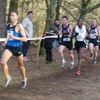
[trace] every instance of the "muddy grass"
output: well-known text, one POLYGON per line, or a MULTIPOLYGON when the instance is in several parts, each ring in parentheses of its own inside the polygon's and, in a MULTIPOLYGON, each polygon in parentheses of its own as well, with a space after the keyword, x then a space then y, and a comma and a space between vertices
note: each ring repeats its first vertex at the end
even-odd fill
MULTIPOLYGON (((0 100, 100 100, 100 63, 99 65, 100 60, 100 56, 99 54, 98 60, 98 64, 94 65, 87 62, 84 62, 83 66, 82 67, 82 72, 80 77, 75 76, 74 74, 77 68, 77 66, 75 69, 71 70, 64 70, 64 71, 60 69, 60 58, 57 53, 54 53, 54 62, 51 64, 45 64, 45 57, 40 57, 38 65, 36 63, 36 49, 30 48, 28 56, 31 60, 29 62, 25 62, 25 64, 27 71, 28 80, 28 84, 27 88, 23 90, 21 88, 20 90, 20 85, 21 79, 19 70, 17 66, 16 59, 15 57, 12 58, 9 63, 9 66, 11 74, 13 77, 13 79, 11 83, 8 88, 5 89, 3 88, 4 78, 0 67, 0 100)), ((75 52, 76 62, 77 60, 77 56, 75 52)), ((67 62, 70 60, 68 59, 67 59, 67 62)), ((69 65, 69 63, 68 66, 66 65, 67 68, 69 65)), ((67 58, 67 54, 66 57, 67 58)))

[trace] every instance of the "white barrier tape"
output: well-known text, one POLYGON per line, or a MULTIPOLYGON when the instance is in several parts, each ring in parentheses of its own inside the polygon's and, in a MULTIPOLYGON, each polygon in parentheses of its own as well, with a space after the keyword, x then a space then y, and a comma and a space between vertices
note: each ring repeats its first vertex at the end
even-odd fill
POLYGON ((6 38, 0 38, 0 42, 2 42, 6 41, 6 38))
POLYGON ((39 37, 29 38, 26 40, 37 40, 49 38, 57 38, 59 36, 47 36, 43 37, 39 37))
MULTIPOLYGON (((49 38, 57 38, 59 36, 46 36, 44 37, 37 37, 31 38, 27 38, 27 40, 39 40, 49 38)), ((2 42, 6 41, 6 38, 0 38, 0 42, 2 42)))

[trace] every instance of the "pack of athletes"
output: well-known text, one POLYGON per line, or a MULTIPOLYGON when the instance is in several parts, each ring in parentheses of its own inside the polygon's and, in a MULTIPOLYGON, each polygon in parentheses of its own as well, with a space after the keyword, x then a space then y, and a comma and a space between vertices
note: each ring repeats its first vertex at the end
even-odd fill
POLYGON ((98 46, 98 37, 97 26, 95 27, 94 28, 91 24, 89 31, 89 43, 91 43, 95 46, 98 46))
POLYGON ((63 24, 62 27, 62 31, 61 44, 62 45, 67 46, 65 47, 69 49, 67 50, 72 50, 73 48, 72 39, 71 38, 71 34, 69 29, 70 25, 64 26, 63 24))
POLYGON ((11 39, 9 38, 11 34, 12 35, 17 37, 21 37, 21 34, 17 33, 15 30, 15 29, 17 25, 13 26, 10 26, 10 23, 7 27, 7 38, 6 49, 7 49, 15 56, 20 56, 22 53, 22 42, 19 40, 11 39))
POLYGON ((81 29, 78 25, 76 25, 75 30, 75 34, 78 34, 76 36, 76 40, 75 45, 76 49, 78 49, 86 46, 85 41, 85 40, 87 33, 85 25, 82 25, 81 29))

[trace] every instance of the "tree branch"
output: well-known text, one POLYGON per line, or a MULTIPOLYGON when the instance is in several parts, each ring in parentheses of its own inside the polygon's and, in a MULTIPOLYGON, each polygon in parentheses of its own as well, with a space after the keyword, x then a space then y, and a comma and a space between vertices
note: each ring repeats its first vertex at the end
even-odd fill
POLYGON ((70 14, 74 19, 74 20, 78 20, 77 19, 68 9, 63 6, 61 6, 64 10, 70 14))
POLYGON ((73 6, 79 9, 80 11, 80 7, 78 6, 76 6, 78 5, 67 1, 64 1, 64 4, 68 4, 73 6))
POLYGON ((100 7, 100 3, 97 4, 92 7, 86 9, 86 13, 90 12, 100 7))
POLYGON ((92 1, 91 0, 87 0, 86 3, 87 4, 88 4, 92 1))

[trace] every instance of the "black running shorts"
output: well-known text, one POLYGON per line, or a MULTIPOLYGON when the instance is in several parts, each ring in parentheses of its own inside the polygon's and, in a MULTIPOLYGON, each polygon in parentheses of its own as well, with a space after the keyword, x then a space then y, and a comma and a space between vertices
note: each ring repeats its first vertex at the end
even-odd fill
POLYGON ((67 41, 65 42, 63 41, 59 44, 65 46, 67 48, 69 49, 67 50, 73 50, 73 45, 72 41, 67 41))
POLYGON ((87 47, 86 46, 86 45, 84 41, 76 41, 75 44, 75 49, 78 50, 81 48, 87 47))
POLYGON ((14 56, 20 56, 22 53, 22 47, 18 47, 6 46, 5 49, 8 49, 13 55, 14 56))
POLYGON ((97 41, 97 39, 89 39, 89 43, 93 44, 94 46, 98 46, 99 44, 97 41))

